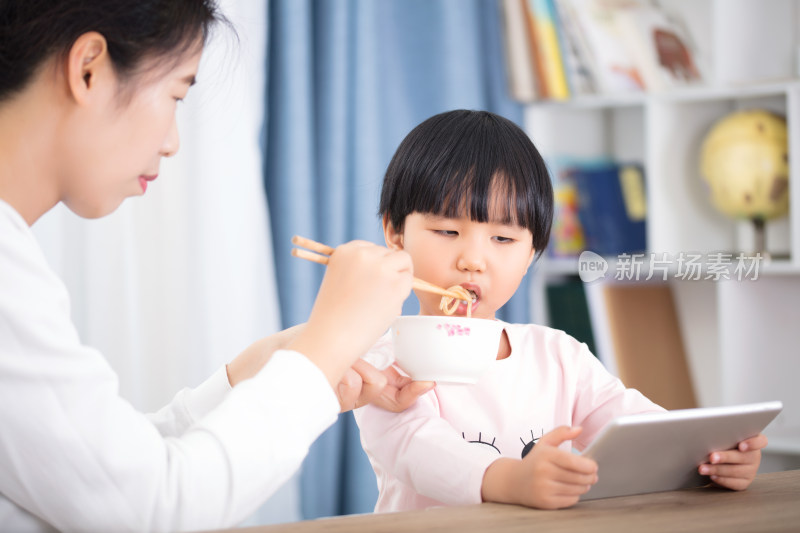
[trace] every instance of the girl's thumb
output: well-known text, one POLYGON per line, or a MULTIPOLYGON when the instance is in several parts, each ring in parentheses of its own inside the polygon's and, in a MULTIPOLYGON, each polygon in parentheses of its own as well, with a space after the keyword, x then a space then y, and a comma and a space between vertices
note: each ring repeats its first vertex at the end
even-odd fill
POLYGON ((580 426, 571 427, 567 426, 560 426, 547 433, 537 441, 537 445, 543 444, 556 447, 563 443, 563 442, 573 440, 579 435, 582 430, 580 426))

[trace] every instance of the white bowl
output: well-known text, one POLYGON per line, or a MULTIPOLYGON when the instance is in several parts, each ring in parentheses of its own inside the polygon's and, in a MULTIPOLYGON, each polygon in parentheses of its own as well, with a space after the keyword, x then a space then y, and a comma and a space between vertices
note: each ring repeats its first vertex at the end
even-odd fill
POLYGON ((414 380, 427 381, 466 383, 475 383, 496 358, 503 326, 499 321, 486 319, 444 316, 415 316, 399 316, 392 324, 392 338, 396 364, 414 380))

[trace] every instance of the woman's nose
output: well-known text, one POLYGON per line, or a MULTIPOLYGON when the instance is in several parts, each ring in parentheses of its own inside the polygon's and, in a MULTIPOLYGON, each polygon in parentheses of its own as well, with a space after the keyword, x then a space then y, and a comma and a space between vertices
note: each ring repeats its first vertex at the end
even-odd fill
POLYGON ((163 157, 170 157, 176 154, 180 145, 180 140, 177 125, 177 121, 173 119, 171 127, 163 144, 160 152, 163 157))

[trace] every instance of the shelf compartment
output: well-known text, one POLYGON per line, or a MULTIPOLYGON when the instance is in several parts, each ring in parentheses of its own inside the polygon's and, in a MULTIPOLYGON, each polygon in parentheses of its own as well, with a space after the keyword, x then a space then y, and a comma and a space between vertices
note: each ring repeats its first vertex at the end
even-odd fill
POLYGON ((800 277, 781 277, 762 277, 755 281, 739 282, 723 282, 717 284, 717 304, 720 325, 724 333, 720 335, 720 354, 724 363, 720 366, 723 404, 732 404, 779 400, 784 403, 784 410, 771 425, 771 431, 783 435, 788 429, 800 427, 800 396, 796 394, 800 372, 800 359, 797 348, 800 344, 800 308, 797 304, 800 299, 800 277))
MULTIPOLYGON (((797 84, 772 87, 775 91, 754 90, 749 93, 721 99, 655 98, 648 102, 648 124, 647 143, 649 216, 648 221, 648 241, 651 251, 675 254, 682 252, 698 252, 703 253, 753 251, 751 224, 746 221, 736 221, 718 212, 712 205, 708 188, 700 175, 701 147, 705 136, 716 121, 734 111, 744 109, 765 109, 786 115, 794 101, 797 84)), ((793 249, 797 249, 792 240, 797 238, 797 214, 767 223, 767 251, 778 256, 787 256, 792 268, 800 267, 793 249)), ((797 182, 795 177, 800 169, 794 168, 790 175, 790 194, 797 193, 792 185, 797 182)), ((790 119, 789 143, 798 141, 792 123, 790 119)))

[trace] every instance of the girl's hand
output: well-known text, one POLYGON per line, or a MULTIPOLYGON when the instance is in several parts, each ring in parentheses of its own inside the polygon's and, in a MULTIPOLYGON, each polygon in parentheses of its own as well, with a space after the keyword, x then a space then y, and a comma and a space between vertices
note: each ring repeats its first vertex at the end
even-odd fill
POLYGON ((743 490, 747 488, 756 476, 760 463, 761 451, 767 444, 767 438, 763 434, 741 441, 735 449, 724 451, 714 452, 709 455, 709 462, 698 466, 699 474, 710 476, 711 481, 720 486, 734 490, 743 490))
POLYGON ((582 432, 580 427, 571 428, 562 426, 546 434, 538 440, 528 455, 520 461, 509 459, 500 459, 491 464, 485 473, 482 491, 484 501, 495 501, 505 503, 513 503, 543 509, 555 509, 568 507, 576 503, 582 494, 586 493, 597 480, 597 465, 595 461, 558 448, 561 443, 574 439, 582 432))
POLYGON ((409 255, 403 251, 396 251, 364 241, 353 241, 340 246, 331 254, 320 289, 307 324, 287 348, 301 352, 322 370, 335 391, 347 371, 374 343, 388 328, 391 322, 401 311, 403 302, 410 294, 413 275, 413 266, 409 255))
POLYGON ((381 371, 360 358, 344 375, 336 390, 342 413, 365 405, 369 403, 393 412, 399 412, 408 408, 421 396, 433 388, 435 383, 426 381, 418 382, 398 373, 394 367, 390 366, 381 371))

